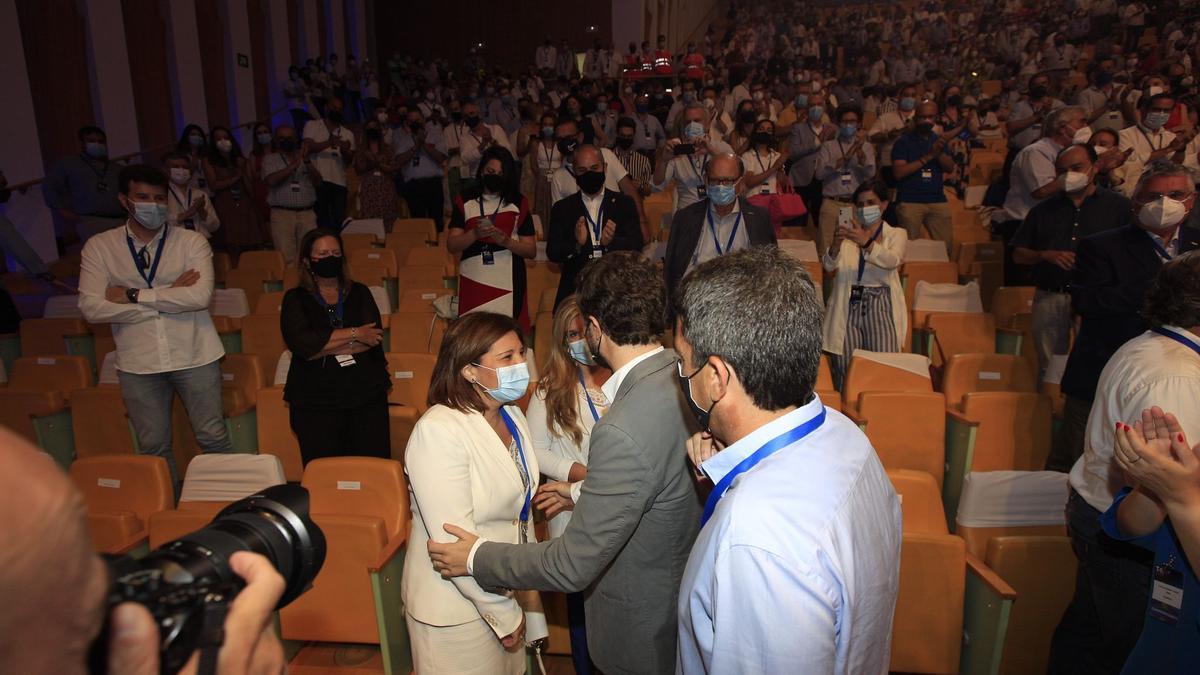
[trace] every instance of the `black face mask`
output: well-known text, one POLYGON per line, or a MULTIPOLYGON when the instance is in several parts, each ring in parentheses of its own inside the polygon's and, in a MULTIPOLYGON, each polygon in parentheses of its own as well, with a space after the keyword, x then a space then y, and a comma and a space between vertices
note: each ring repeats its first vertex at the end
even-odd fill
POLYGON ((326 118, 331 122, 336 125, 341 124, 343 120, 343 114, 341 110, 329 110, 326 115, 326 118))
POLYGON ((1044 98, 1048 92, 1047 87, 1043 86, 1036 86, 1031 89, 1029 93, 1029 97, 1031 101, 1038 101, 1044 98))
POLYGON ((465 123, 467 127, 472 128, 478 125, 480 121, 480 117, 476 116, 469 116, 463 118, 465 123))
POLYGON ((343 270, 344 260, 342 256, 329 256, 310 261, 310 268, 314 275, 321 278, 338 278, 343 270))
POLYGON ((925 135, 929 135, 933 130, 934 126, 932 122, 924 121, 915 124, 916 131, 920 134, 925 135))
POLYGON ((690 388, 690 380, 700 373, 705 369, 701 368, 689 376, 685 376, 680 372, 678 375, 678 380, 686 402, 691 411, 704 431, 710 431, 711 414, 717 402, 715 400, 710 407, 706 410, 697 405, 692 396, 690 388))
POLYGON ((585 194, 595 194, 603 189, 606 177, 604 171, 588 171, 577 174, 575 177, 577 184, 585 194))
POLYGON ((752 142, 755 144, 764 144, 770 147, 774 142, 774 136, 769 132, 755 132, 751 137, 752 142))
POLYGON ((757 118, 757 114, 752 110, 745 110, 738 113, 739 122, 743 124, 749 124, 755 122, 757 118))
POLYGON ((424 125, 420 123, 410 123, 409 125, 410 133, 414 134, 418 133, 424 129, 424 125))
POLYGON ((506 182, 503 176, 495 174, 484 174, 481 179, 484 189, 491 193, 500 193, 504 189, 506 182))
POLYGON ((295 138, 289 137, 285 138, 276 139, 276 145, 281 151, 289 153, 295 151, 297 148, 297 142, 295 138))
POLYGON ((450 116, 451 120, 455 122, 459 122, 463 120, 463 113, 460 111, 451 111, 450 116))
POLYGON ((382 139, 382 135, 381 131, 377 128, 367 128, 364 133, 365 137, 368 141, 379 141, 382 139))
POLYGON ((591 324, 585 324, 584 334, 584 338, 588 348, 596 365, 612 370, 609 362, 601 355, 600 348, 603 337, 602 333, 595 346, 592 345, 588 335, 591 324))
POLYGON ((628 137, 617 137, 615 141, 616 147, 623 150, 627 150, 631 148, 635 139, 628 137))
POLYGON ((563 156, 572 155, 580 143, 576 137, 565 137, 563 138, 559 138, 557 142, 557 147, 559 151, 563 156))

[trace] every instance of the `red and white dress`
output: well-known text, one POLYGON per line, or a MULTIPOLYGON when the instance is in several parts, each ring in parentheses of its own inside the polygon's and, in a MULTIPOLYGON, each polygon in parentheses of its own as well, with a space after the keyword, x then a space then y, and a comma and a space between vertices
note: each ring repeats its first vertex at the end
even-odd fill
MULTIPOLYGON (((462 252, 459 267, 459 315, 480 311, 492 312, 510 316, 518 320, 524 330, 530 328, 526 300, 526 272, 524 259, 498 244, 481 240, 476 242, 462 252)), ((528 202, 523 196, 518 204, 507 203, 495 195, 474 196, 461 196, 455 199, 455 207, 450 227, 469 231, 477 227, 482 218, 489 218, 497 229, 511 236, 514 232, 520 239, 536 237, 528 202)))

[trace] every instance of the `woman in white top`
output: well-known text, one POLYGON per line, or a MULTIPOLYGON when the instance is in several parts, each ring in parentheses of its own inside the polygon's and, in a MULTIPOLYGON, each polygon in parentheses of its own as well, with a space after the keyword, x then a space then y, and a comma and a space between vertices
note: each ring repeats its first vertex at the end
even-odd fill
POLYGON ((401 585, 415 669, 420 675, 517 675, 523 672, 527 618, 530 639, 545 637, 544 620, 536 593, 482 589, 471 576, 444 580, 428 561, 427 540, 447 542, 455 539, 442 529, 449 522, 477 533, 490 541, 517 544, 533 541, 532 498, 540 470, 525 417, 514 403, 527 393, 529 376, 520 329, 510 317, 484 311, 462 316, 447 329, 431 379, 427 411, 416 424, 405 452, 405 469, 410 483, 412 523, 401 585))
POLYGON ((555 136, 556 117, 552 114, 546 113, 540 117, 539 135, 529 143, 528 159, 530 168, 535 181, 534 198, 534 211, 539 217, 544 227, 548 227, 552 198, 551 187, 553 173, 562 166, 562 156, 557 147, 555 136))
POLYGON ((205 192, 191 186, 192 174, 190 157, 178 152, 171 152, 163 159, 170 179, 168 190, 168 224, 197 231, 209 239, 220 226, 220 221, 215 209, 208 202, 208 197, 205 192))
POLYGON ((776 144, 775 123, 768 119, 762 119, 757 122, 750 137, 750 148, 740 156, 745 170, 743 181, 747 196, 758 194, 778 194, 777 179, 784 161, 784 156, 773 148, 776 144))
MULTIPOLYGON (((556 481, 540 487, 533 503, 550 518, 548 525, 550 537, 560 537, 569 522, 573 501, 568 498, 573 484, 578 484, 586 475, 590 433, 593 426, 607 410, 609 403, 600 389, 612 372, 595 363, 583 337, 584 322, 575 297, 571 295, 561 303, 554 317, 552 349, 545 358, 542 375, 528 408, 528 418, 534 448, 542 473, 556 481)), ((569 593, 567 597, 567 615, 575 673, 583 675, 592 671, 587 647, 583 593, 569 593)))
POLYGON ((899 352, 907 329, 907 311, 898 272, 907 244, 907 231, 886 224, 881 217, 887 206, 887 187, 882 182, 868 181, 859 186, 854 194, 855 210, 850 227, 837 227, 831 247, 823 255, 822 263, 826 272, 836 272, 826 311, 823 329, 823 350, 831 355, 831 364, 836 386, 840 389, 853 351, 857 349, 880 352, 899 352))

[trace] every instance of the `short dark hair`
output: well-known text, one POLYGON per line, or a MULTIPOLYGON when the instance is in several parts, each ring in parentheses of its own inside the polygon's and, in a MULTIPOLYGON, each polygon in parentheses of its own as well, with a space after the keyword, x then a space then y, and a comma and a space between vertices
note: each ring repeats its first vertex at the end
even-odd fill
POLYGON ((581 311, 585 317, 595 317, 606 335, 619 345, 642 345, 654 343, 665 329, 665 290, 661 274, 653 263, 643 258, 640 252, 623 251, 610 253, 585 265, 578 276, 576 293, 581 311))
POLYGON ((164 165, 170 161, 178 160, 190 163, 190 158, 185 154, 176 150, 171 150, 164 155, 161 160, 164 165))
POLYGON ((78 140, 83 141, 86 136, 92 134, 99 134, 106 138, 106 133, 100 127, 92 125, 84 125, 79 128, 78 132, 78 140))
POLYGON ((166 191, 168 187, 168 179, 166 173, 155 167, 143 164, 126 165, 119 173, 118 180, 118 189, 120 194, 128 195, 131 183, 137 182, 159 187, 166 191))
POLYGON ((1173 326, 1190 329, 1200 324, 1200 251, 1192 251, 1176 257, 1161 267, 1147 295, 1143 313, 1153 326, 1173 326))
POLYGON ((764 410, 778 410, 807 403, 811 398, 816 382, 822 343, 822 308, 815 286, 801 263, 773 246, 753 247, 715 258, 699 265, 685 276, 675 297, 675 307, 682 333, 693 350, 692 363, 686 365, 693 369, 713 355, 728 363, 757 407, 764 410))
POLYGON ((887 201, 889 192, 887 184, 880 180, 868 180, 861 183, 853 192, 851 201, 856 202, 859 195, 866 192, 872 192, 882 201, 887 201))
POLYGON ((836 112, 836 119, 840 121, 845 114, 852 113, 856 115, 861 123, 863 116, 862 110, 859 106, 853 105, 843 105, 838 108, 836 112))
POLYGON ((1176 101, 1176 96, 1170 93, 1162 92, 1157 94, 1139 99, 1139 109, 1149 109, 1150 106, 1162 100, 1169 100, 1175 103, 1176 101))
POLYGON ((1056 155, 1055 160, 1056 163, 1063 155, 1072 150, 1078 148, 1083 148, 1091 162, 1094 163, 1098 160, 1098 156, 1094 148, 1090 144, 1084 143, 1077 143, 1068 145, 1060 150, 1056 155))
POLYGON ((623 116, 618 119, 616 123, 616 129, 619 130, 623 128, 629 128, 636 129, 636 122, 632 118, 623 116))
POLYGON ((463 367, 477 362, 491 347, 495 342, 510 332, 515 332, 523 344, 524 340, 520 327, 515 320, 505 315, 487 312, 473 312, 457 319, 446 329, 433 371, 427 398, 427 406, 442 405, 464 412, 471 410, 484 412, 485 405, 477 390, 460 375, 463 367))

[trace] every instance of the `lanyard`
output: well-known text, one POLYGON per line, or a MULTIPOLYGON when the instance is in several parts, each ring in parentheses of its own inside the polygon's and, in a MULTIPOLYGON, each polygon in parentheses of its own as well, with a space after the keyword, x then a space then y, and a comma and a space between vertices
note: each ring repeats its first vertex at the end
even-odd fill
MULTIPOLYGON (((331 326, 335 328, 343 327, 344 307, 344 295, 339 288, 338 298, 334 306, 335 310, 334 318, 329 319, 331 326)), ((319 303, 328 311, 331 306, 326 303, 318 291, 314 295, 319 303)))
POLYGON ((1200 355, 1200 344, 1196 343, 1184 336, 1164 328, 1160 327, 1150 329, 1155 333, 1174 340, 1187 347, 1200 355))
POLYGON ((484 208, 484 201, 481 195, 478 200, 479 206, 479 217, 486 217, 494 221, 494 218, 499 212, 503 206, 503 198, 499 199, 497 207, 490 216, 487 215, 484 208))
POLYGON ((192 200, 192 195, 189 188, 186 192, 187 200, 186 205, 184 202, 179 196, 174 187, 170 187, 170 193, 178 204, 186 210, 186 209, 190 208, 192 200))
POLYGON ((547 151, 543 143, 542 149, 546 150, 545 155, 545 161, 547 169, 553 169, 553 158, 556 148, 552 145, 547 151))
POLYGON ((1173 256, 1163 246, 1156 237, 1148 232, 1145 232, 1152 245, 1156 253, 1165 261, 1170 261, 1173 256))
MULTIPOLYGON (((754 150, 756 160, 760 168, 760 172, 765 172, 766 168, 760 155, 757 149, 754 150)), ((772 154, 768 151, 768 160, 769 162, 772 154)))
POLYGON ((590 411, 593 417, 594 422, 599 422, 600 416, 587 390, 583 375, 582 368, 580 368, 578 374, 580 383, 585 399, 587 400, 590 411))
POLYGON ((1150 146, 1152 151, 1156 151, 1161 149, 1160 147, 1156 147, 1154 142, 1151 137, 1142 126, 1138 125, 1137 127, 1147 141, 1150 146))
POLYGON ((689 165, 695 174, 699 183, 704 184, 704 176, 709 158, 708 154, 706 152, 699 168, 698 169, 693 159, 689 156, 687 159, 689 165))
POLYGON ((594 243, 599 246, 604 217, 604 213, 603 192, 600 203, 597 209, 597 216, 594 221, 591 217, 585 201, 584 205, 584 215, 587 222, 594 235, 594 243))
POLYGON ((717 255, 719 256, 732 250, 733 245, 740 223, 742 216, 742 212, 738 212, 726 246, 723 251, 719 241, 713 219, 711 208, 708 212, 707 220, 717 255))
POLYGON ((825 420, 827 414, 823 406, 820 413, 810 420, 772 439, 738 464, 716 484, 706 501, 703 512, 701 523, 702 528, 708 522, 721 498, 738 476, 752 468, 764 459, 778 451, 801 440, 821 426, 825 420))
MULTIPOLYGON (((126 234, 129 251, 139 274, 147 282, 147 288, 153 288, 153 281, 156 275, 158 267, 162 257, 163 249, 169 229, 168 227, 163 227, 161 237, 153 260, 149 267, 149 271, 148 275, 142 260, 135 249, 132 237, 126 234)), ((143 251, 147 249, 144 246, 143 251)))
POLYGON ((867 247, 880 238, 883 228, 881 223, 877 230, 870 238, 865 246, 859 249, 859 263, 857 280, 857 284, 861 285, 866 266, 866 255, 865 251, 867 247))
POLYGON ((98 170, 93 166, 91 158, 86 155, 80 155, 84 159, 84 163, 102 182, 106 175, 109 164, 109 159, 104 161, 100 170, 98 170))
POLYGON ((520 519, 523 524, 527 522, 529 518, 533 482, 528 467, 523 450, 523 445, 517 428, 505 409, 501 408, 501 414, 506 427, 517 445, 518 452, 525 472, 525 478, 530 485, 525 489, 524 503, 520 515, 520 519))

